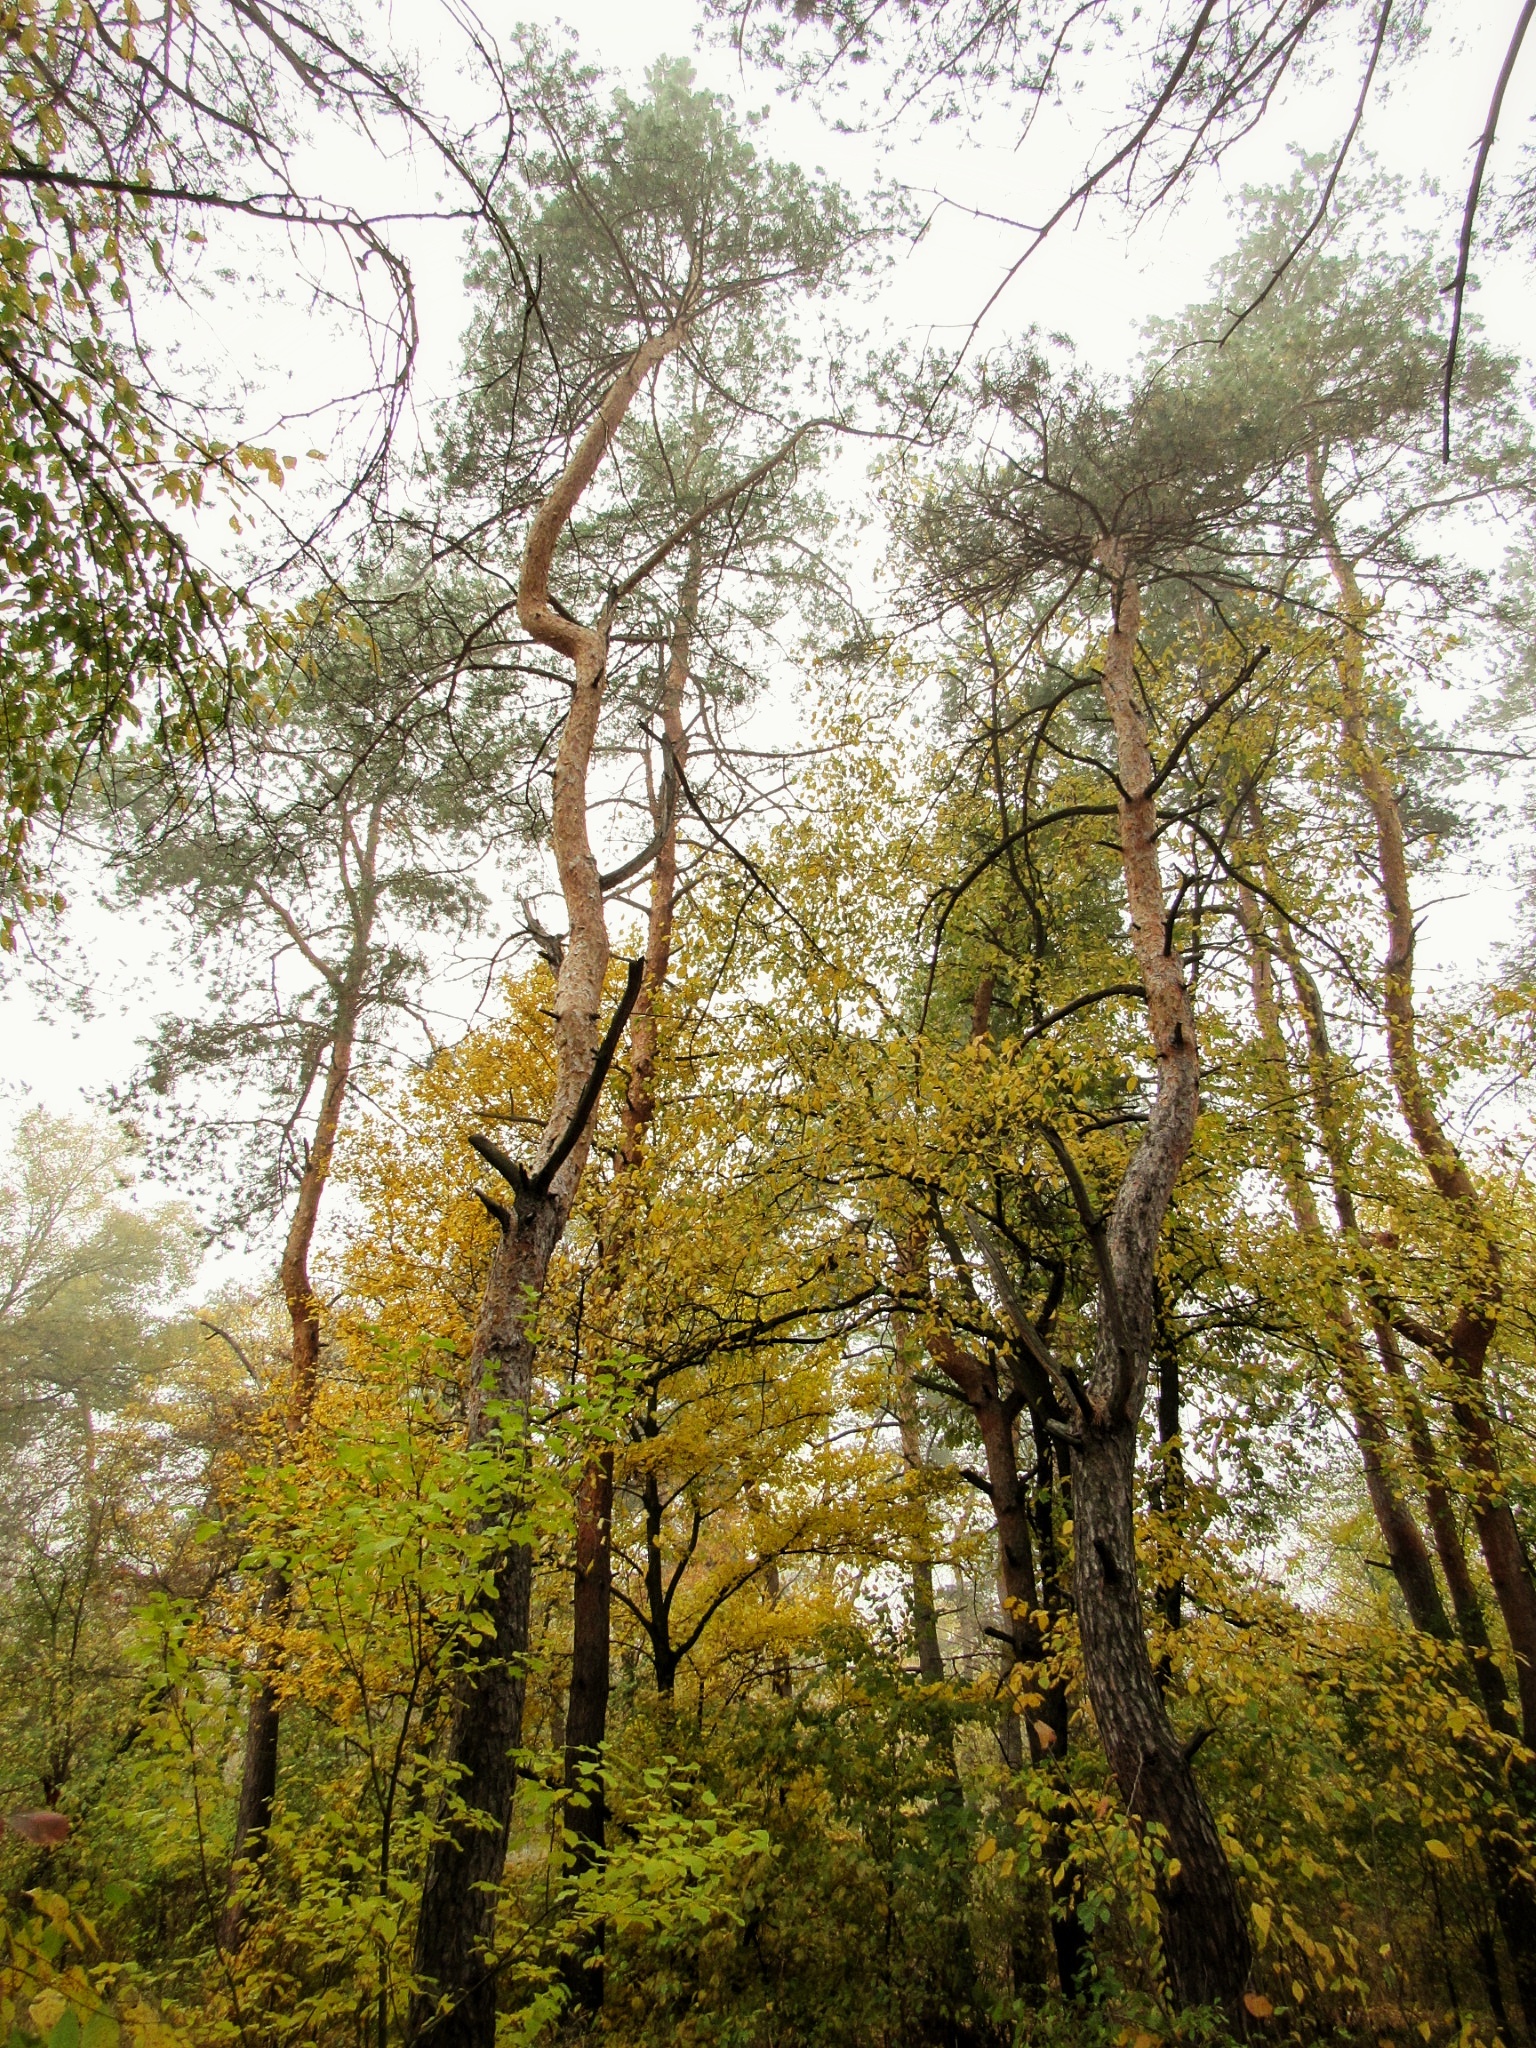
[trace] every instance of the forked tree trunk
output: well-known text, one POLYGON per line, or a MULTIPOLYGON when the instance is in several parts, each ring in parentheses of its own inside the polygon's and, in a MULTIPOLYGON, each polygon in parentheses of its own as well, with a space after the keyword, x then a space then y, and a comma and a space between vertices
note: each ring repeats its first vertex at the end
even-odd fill
MULTIPOLYGON (((491 1264, 467 1365, 471 1443, 505 1443, 510 1494, 515 1502, 526 1445, 518 1440, 529 1414, 534 1360, 533 1320, 587 1160, 592 1106, 582 1102, 597 1065, 600 1008, 610 954, 600 878, 588 835, 587 780, 601 709, 610 619, 606 611, 595 628, 579 625, 550 602, 549 581, 558 540, 648 374, 684 340, 681 324, 645 341, 610 388, 564 473, 536 513, 525 544, 519 587, 519 619, 530 636, 571 662, 575 674, 554 773, 551 838, 569 925, 554 1003, 555 1084, 534 1174, 520 1177, 491 1264), (542 1170, 564 1150, 564 1159, 545 1184, 542 1170)), ((407 2012, 407 2040, 431 2039, 435 2048, 494 2048, 496 2025, 495 1922, 515 1789, 514 1751, 521 1740, 533 1558, 527 1545, 510 1545, 498 1560, 486 1613, 491 1635, 468 1655, 456 1683, 445 1757, 452 1780, 427 1862, 415 1944, 416 1991, 407 2012)))
POLYGON ((1156 1066, 1156 1091, 1147 1127, 1130 1161, 1106 1225, 1093 1226, 1101 1268, 1089 1413, 1081 1416, 1072 1444, 1074 1579, 1087 1690, 1107 1758, 1129 1810, 1141 1822, 1159 1825, 1178 1871, 1159 1885, 1162 1938, 1170 1986, 1178 2006, 1217 2006, 1239 2031, 1244 2025, 1242 1995, 1252 1959, 1247 1927, 1217 1827, 1165 1709, 1148 1651, 1134 1544, 1137 1429, 1145 1399, 1154 1327, 1154 1284, 1159 1236, 1176 1178, 1193 1140, 1199 1105, 1199 1061, 1193 1013, 1170 934, 1158 854, 1152 765, 1133 670, 1140 620, 1139 590, 1120 549, 1107 543, 1100 556, 1112 585, 1114 609, 1103 672, 1103 695, 1114 732, 1119 784, 1118 821, 1132 942, 1145 993, 1156 1066))
MULTIPOLYGON (((281 1261, 280 1279, 290 1320, 292 1365, 286 1425, 289 1448, 297 1450, 309 1425, 318 1381, 321 1319, 309 1272, 309 1260, 350 1081, 369 948, 377 908, 376 875, 383 806, 375 803, 359 856, 359 869, 351 896, 356 921, 348 961, 336 984, 331 1043, 323 1092, 281 1261)), ((250 1867, 264 1853, 277 1791, 280 1717, 279 1694, 268 1667, 252 1695, 248 1708, 227 1898, 219 1931, 220 1946, 229 1951, 239 1945, 242 1918, 239 1886, 250 1867)), ((291 1585, 283 1571, 273 1571, 263 1588, 260 1610, 265 1627, 280 1633, 288 1611, 291 1585)))
POLYGON ((1379 882, 1388 930, 1383 993, 1388 1060, 1399 1108, 1454 1233, 1453 1265, 1461 1298, 1438 1351, 1463 1460, 1473 1484, 1473 1515, 1487 1571, 1513 1651, 1523 1741, 1536 1748, 1536 1584, 1513 1516, 1486 1384, 1487 1359, 1502 1307, 1502 1254, 1469 1171, 1442 1123, 1418 1058, 1414 983, 1415 933, 1404 832, 1396 792, 1372 742, 1365 692, 1365 629, 1368 612, 1351 564, 1342 551, 1323 488, 1321 464, 1309 456, 1308 476, 1313 512, 1343 608, 1343 641, 1336 663, 1345 764, 1366 799, 1375 826, 1379 882))

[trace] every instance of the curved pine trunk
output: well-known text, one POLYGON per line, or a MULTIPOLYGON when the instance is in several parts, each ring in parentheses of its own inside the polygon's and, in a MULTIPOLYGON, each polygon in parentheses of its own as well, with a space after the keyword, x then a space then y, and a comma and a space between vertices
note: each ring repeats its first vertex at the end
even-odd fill
MULTIPOLYGON (((468 1360, 470 1442, 503 1442, 502 1417, 512 1425, 506 1476, 512 1508, 523 1486, 521 1433, 530 1405, 534 1357, 533 1321, 586 1165, 592 1117, 574 1129, 583 1094, 596 1069, 601 1005, 610 952, 600 877, 588 834, 587 780, 602 705, 610 615, 593 628, 581 625, 550 601, 549 581, 560 536, 609 449, 644 379, 685 339, 685 324, 646 340, 610 387, 580 444, 531 523, 522 558, 517 608, 525 631, 573 665, 571 697, 554 769, 551 837, 569 926, 554 1002, 555 1085, 538 1156, 547 1161, 573 1139, 547 1189, 525 1180, 502 1220, 468 1360)), ((525 1545, 510 1545, 496 1564, 489 1607, 492 1635, 476 1644, 457 1678, 446 1750, 451 1785, 428 1856, 415 1943, 416 1990, 407 2013, 406 2040, 429 2036, 436 2048, 494 2048, 496 2028, 495 1916, 517 1778, 513 1752, 521 1742, 533 1557, 525 1545)))

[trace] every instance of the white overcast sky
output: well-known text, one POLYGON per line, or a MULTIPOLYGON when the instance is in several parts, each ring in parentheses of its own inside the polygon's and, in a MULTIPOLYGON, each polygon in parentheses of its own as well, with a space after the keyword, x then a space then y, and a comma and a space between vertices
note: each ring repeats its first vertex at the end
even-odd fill
MULTIPOLYGON (((952 339, 967 328, 1018 251, 1015 236, 966 214, 965 207, 1034 219, 1071 184, 1124 83, 1111 61, 1079 102, 1047 117, 1020 151, 1015 116, 1003 106, 968 131, 911 124, 880 139, 834 132, 813 108, 776 98, 771 79, 743 71, 728 46, 699 37, 697 9, 686 0, 570 0, 559 9, 524 4, 488 22, 526 18, 574 26, 584 54, 633 85, 660 54, 690 56, 704 82, 729 94, 741 109, 771 109, 759 133, 763 148, 825 170, 857 192, 877 178, 900 180, 938 208, 920 245, 900 254, 866 320, 899 335, 952 339)), ((1226 201, 1243 184, 1287 177, 1292 149, 1328 147, 1344 129, 1353 99, 1353 60, 1349 78, 1290 91, 1254 136, 1174 207, 1133 231, 1107 205, 1060 229, 1023 271, 987 322, 986 340, 1034 325, 1069 335, 1095 364, 1110 369, 1130 355, 1142 320, 1186 304, 1227 242, 1226 201)), ((82 903, 76 918, 78 970, 96 984, 95 1020, 36 1008, 24 975, 0 968, 0 1034, 7 1050, 0 1078, 0 1127, 33 1102, 75 1112, 134 1066, 136 1040, 155 1012, 185 999, 156 966, 154 931, 97 915, 82 903)), ((1453 231, 1443 218, 1460 197, 1515 8, 1482 0, 1431 0, 1431 46, 1370 109, 1360 138, 1386 170, 1440 181, 1443 199, 1422 201, 1425 219, 1441 222, 1448 263, 1453 231)), ((316 401, 354 370, 345 340, 331 336, 303 309, 227 294, 180 338, 230 384, 248 383, 251 428, 286 409, 316 401)), ((405 232, 424 325, 417 392, 420 413, 453 388, 464 309, 459 231, 439 226, 405 232)), ((1507 929, 1512 898, 1490 884, 1429 924, 1427 954, 1465 972, 1507 929)), ((422 52, 429 90, 445 104, 465 88, 457 70, 458 32, 439 0, 401 0, 388 13, 392 33, 422 52)), ((1510 258, 1481 262, 1475 308, 1494 341, 1525 352, 1536 303, 1529 266, 1510 258)), ((372 207, 383 189, 418 205, 437 181, 404 161, 382 167, 359 149, 335 149, 315 163, 316 181, 372 207)), ((1494 169, 1511 164, 1536 110, 1536 45, 1510 87, 1494 169)))

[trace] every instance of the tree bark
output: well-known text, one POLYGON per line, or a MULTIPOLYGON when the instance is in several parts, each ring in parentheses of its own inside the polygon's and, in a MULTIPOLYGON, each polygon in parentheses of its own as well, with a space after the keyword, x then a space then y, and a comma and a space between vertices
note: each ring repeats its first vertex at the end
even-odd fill
POLYGON ((1321 462, 1310 455, 1307 474, 1313 514, 1341 602, 1343 637, 1336 663, 1345 766, 1365 797, 1376 831, 1378 878, 1389 934, 1383 973, 1383 1006, 1389 1064, 1398 1105, 1434 1189, 1444 1203, 1457 1241, 1454 1257, 1461 1297, 1445 1339, 1441 1361, 1448 1371, 1450 1410, 1473 1487, 1473 1516, 1488 1574, 1512 1647, 1525 1746, 1536 1747, 1536 1586, 1510 1506, 1486 1383, 1486 1365, 1502 1306, 1502 1255, 1470 1173, 1442 1123, 1419 1060, 1414 985, 1415 930, 1404 832, 1395 789, 1371 739, 1365 689, 1365 629, 1368 612, 1351 563, 1343 552, 1326 498, 1321 462))
POLYGON ((1133 671, 1141 612, 1138 588, 1121 548, 1110 542, 1100 552, 1114 600, 1101 689, 1114 731, 1119 785, 1118 822, 1132 943, 1142 980, 1156 1065, 1156 1089, 1148 1125, 1130 1161, 1105 1226, 1094 1223, 1101 1273, 1088 1413, 1081 1415, 1072 1446, 1075 1590, 1088 1694, 1107 1757, 1131 1814, 1162 1829, 1177 1873, 1159 1884, 1162 1936, 1170 1987, 1179 2007, 1218 2006, 1239 2033, 1245 2024, 1241 1998, 1252 1958, 1247 1928, 1216 1825, 1169 1719, 1148 1652, 1133 1543, 1137 1429, 1145 1398, 1152 1342, 1157 1248, 1174 1183, 1192 1142, 1199 1109, 1199 1060, 1193 1013, 1170 930, 1158 858, 1153 769, 1133 671))
MULTIPOLYGON (((494 2048, 496 2026, 495 1921, 515 1788, 514 1750, 521 1739, 533 1556, 526 1545, 510 1545, 497 1563, 488 1611, 492 1637, 469 1657, 457 1678, 446 1753, 453 1780, 427 1860, 415 1945, 416 1991, 407 2015, 407 2040, 431 2039, 435 2048, 494 2048)), ((591 628, 566 616, 550 600, 549 583, 557 541, 604 458, 643 380, 685 339, 685 324, 646 340, 610 387, 568 466, 534 516, 523 551, 518 616, 529 635, 573 664, 572 694, 555 765, 551 837, 569 928, 554 1000, 555 1085, 538 1157, 549 1162, 568 1139, 597 1058, 599 1014, 610 953, 600 877, 588 834, 587 777, 597 733, 606 667, 609 614, 591 628)), ((584 1171, 590 1144, 590 1114, 546 1189, 527 1179, 504 1218, 477 1320, 468 1368, 470 1442, 506 1444, 512 1492, 525 1449, 517 1440, 530 1405, 534 1357, 532 1320, 584 1171)))

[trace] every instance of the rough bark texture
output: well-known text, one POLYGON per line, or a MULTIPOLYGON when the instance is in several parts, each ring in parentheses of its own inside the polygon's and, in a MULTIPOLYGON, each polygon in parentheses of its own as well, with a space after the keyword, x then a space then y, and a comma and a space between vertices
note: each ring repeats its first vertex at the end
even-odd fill
POLYGON ((1114 612, 1104 665, 1103 696, 1114 730, 1119 782, 1119 832, 1134 951, 1145 993, 1157 1074, 1148 1126, 1130 1161, 1099 1243, 1106 1267, 1099 1291, 1097 1344, 1089 1390, 1094 1413, 1082 1418, 1073 1446, 1074 1579, 1087 1690, 1107 1758, 1131 1813, 1166 1832, 1168 1851, 1180 1867, 1160 1896, 1163 1944, 1172 1995, 1180 2006, 1217 2005, 1238 2030, 1245 2025, 1241 1998, 1252 1958, 1246 1924, 1215 1823, 1164 1707, 1146 1642, 1134 1544, 1137 1427, 1145 1398, 1154 1324, 1154 1285, 1158 1239, 1175 1180, 1192 1144, 1199 1104, 1199 1062, 1193 1014, 1171 937, 1158 858, 1153 769, 1133 672, 1140 617, 1139 591, 1120 550, 1107 544, 1101 558, 1112 583, 1114 612))
POLYGON ((1389 936, 1383 970, 1383 1005, 1389 1065, 1400 1112, 1455 1231, 1460 1300, 1440 1354, 1449 1379, 1449 1404, 1467 1470, 1473 1481, 1473 1515, 1486 1567, 1513 1651, 1523 1742, 1536 1747, 1536 1586, 1508 1500, 1501 1457, 1486 1388, 1486 1364, 1502 1305, 1502 1258, 1466 1164, 1442 1124, 1418 1057, 1414 981, 1415 932, 1404 831, 1396 793, 1372 742, 1365 692, 1365 631, 1368 612, 1350 561, 1342 551, 1326 499, 1320 463, 1313 457, 1307 469, 1313 512, 1341 601, 1343 637, 1337 664, 1344 761, 1371 810, 1376 835, 1378 876, 1389 936))
MULTIPOLYGON (((426 1866, 414 1961, 423 1988, 413 1996, 407 2018, 407 2040, 431 2039, 435 2048, 494 2048, 497 1994, 494 1954, 496 1895, 502 1877, 515 1783, 514 1750, 521 1739, 532 1566, 527 1547, 511 1546, 498 1563, 490 1607, 492 1637, 464 1668, 456 1686, 446 1754, 455 1779, 426 1866)), ((520 571, 519 618, 529 635, 573 664, 571 697, 554 770, 551 836, 569 927, 553 1005, 556 1077, 537 1161, 551 1160, 565 1139, 596 1061, 600 1007, 610 953, 600 878, 588 835, 587 778, 601 710, 609 619, 591 628, 569 618, 550 601, 549 581, 558 540, 647 375, 682 342, 687 329, 678 325, 644 342, 611 386, 569 464, 531 522, 520 571)), ((590 1119, 546 1189, 517 1195, 493 1255, 467 1367, 470 1441, 486 1441, 527 1415, 535 1351, 531 1323, 587 1161, 590 1119)))

